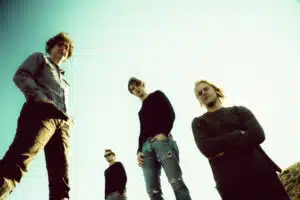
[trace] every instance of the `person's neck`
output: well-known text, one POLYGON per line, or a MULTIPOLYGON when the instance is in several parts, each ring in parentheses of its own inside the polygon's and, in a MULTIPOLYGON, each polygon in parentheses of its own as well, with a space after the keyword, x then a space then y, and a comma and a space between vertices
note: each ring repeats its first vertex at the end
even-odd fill
POLYGON ((142 102, 150 95, 147 93, 146 92, 143 96, 139 97, 142 102))
POLYGON ((223 107, 221 102, 222 101, 218 100, 214 103, 214 105, 207 107, 207 112, 213 112, 218 110, 223 107))
POLYGON ((109 164, 110 166, 114 164, 116 161, 111 161, 113 162, 109 162, 109 164))
POLYGON ((58 66, 60 66, 62 64, 63 60, 62 58, 57 58, 49 56, 51 57, 49 57, 50 61, 51 61, 57 65, 58 66))

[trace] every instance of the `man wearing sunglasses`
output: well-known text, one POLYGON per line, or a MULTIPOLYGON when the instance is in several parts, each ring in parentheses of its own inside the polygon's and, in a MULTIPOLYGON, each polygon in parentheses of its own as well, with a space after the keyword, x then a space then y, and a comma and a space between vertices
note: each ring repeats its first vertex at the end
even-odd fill
POLYGON ((126 190, 127 176, 124 168, 121 162, 116 161, 115 154, 111 149, 106 149, 105 152, 104 156, 106 160, 109 164, 109 166, 105 171, 105 200, 126 200, 126 193, 125 195, 126 190))
POLYGON ((139 98, 142 102, 142 106, 139 112, 140 126, 139 144, 137 154, 138 165, 142 168, 145 180, 147 192, 151 200, 163 200, 160 180, 161 168, 163 168, 175 194, 176 200, 191 200, 189 191, 183 180, 181 168, 179 164, 179 152, 177 144, 170 134, 175 118, 175 114, 172 105, 164 93, 160 90, 147 94, 144 82, 134 77, 131 77, 128 82, 128 89, 130 93, 139 98))

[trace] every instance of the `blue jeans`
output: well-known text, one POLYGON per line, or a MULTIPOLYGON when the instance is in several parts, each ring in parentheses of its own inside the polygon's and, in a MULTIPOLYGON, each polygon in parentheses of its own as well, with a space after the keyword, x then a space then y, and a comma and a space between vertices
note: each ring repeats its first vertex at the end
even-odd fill
POLYGON ((160 180, 161 171, 161 167, 163 168, 175 194, 176 200, 191 200, 190 194, 188 189, 184 182, 182 177, 182 173, 181 169, 179 165, 179 152, 178 147, 176 143, 173 139, 169 138, 167 140, 159 141, 154 139, 146 141, 143 145, 142 151, 144 155, 144 161, 143 172, 145 180, 146 186, 147 191, 151 200, 163 200, 161 187, 160 180))

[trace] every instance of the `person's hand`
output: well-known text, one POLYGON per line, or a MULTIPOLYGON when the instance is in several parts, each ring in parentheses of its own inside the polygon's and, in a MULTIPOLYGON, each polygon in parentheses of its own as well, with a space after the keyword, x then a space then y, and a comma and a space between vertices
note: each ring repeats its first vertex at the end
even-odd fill
MULTIPOLYGON (((67 121, 68 119, 69 121, 69 118, 67 114, 63 111, 62 110, 57 108, 57 107, 53 101, 45 98, 40 99, 35 101, 39 103, 44 103, 49 105, 51 106, 59 113, 62 118, 63 116, 63 119, 67 121)), ((73 124, 73 119, 70 119, 72 122, 73 124)))
POLYGON ((142 152, 139 152, 137 155, 138 166, 139 165, 141 167, 143 167, 144 163, 144 156, 142 152))
POLYGON ((224 152, 220 152, 222 153, 218 153, 216 156, 216 157, 220 157, 224 155, 224 152))
POLYGON ((42 100, 38 100, 38 102, 52 104, 54 104, 54 102, 48 99, 40 99, 42 100))
POLYGON ((157 141, 163 141, 168 139, 168 138, 165 134, 161 133, 157 135, 154 137, 157 141))

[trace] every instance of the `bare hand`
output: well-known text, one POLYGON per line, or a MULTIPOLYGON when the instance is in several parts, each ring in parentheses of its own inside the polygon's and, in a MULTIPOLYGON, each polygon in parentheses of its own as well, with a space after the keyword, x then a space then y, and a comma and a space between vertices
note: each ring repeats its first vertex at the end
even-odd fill
POLYGON ((46 99, 40 99, 42 100, 38 100, 38 102, 46 103, 50 104, 54 104, 54 102, 50 100, 46 99))
POLYGON ((144 156, 142 152, 140 152, 137 154, 137 158, 138 164, 140 167, 143 167, 144 163, 144 157, 143 159, 144 156))
POLYGON ((168 138, 165 134, 161 133, 157 135, 154 137, 157 141, 163 141, 168 139, 168 138))
POLYGON ((216 156, 216 157, 220 157, 224 155, 224 152, 220 152, 222 153, 218 153, 216 156))

